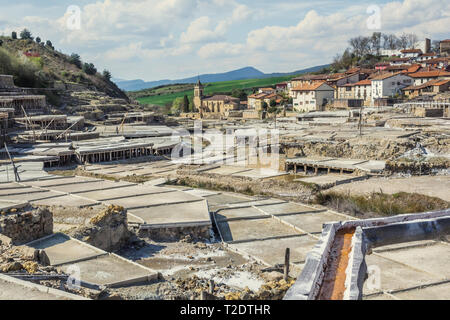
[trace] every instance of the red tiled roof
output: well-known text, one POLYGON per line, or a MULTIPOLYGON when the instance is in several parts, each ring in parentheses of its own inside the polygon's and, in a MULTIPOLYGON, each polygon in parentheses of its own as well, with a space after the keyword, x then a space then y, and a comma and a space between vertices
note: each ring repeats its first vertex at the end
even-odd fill
POLYGON ((305 85, 297 87, 292 89, 292 91, 313 91, 317 89, 324 84, 326 83, 324 82, 316 82, 309 85, 305 85))
POLYGON ((405 49, 400 51, 402 53, 422 53, 422 50, 418 49, 405 49))
POLYGON ((367 79, 363 80, 362 80, 354 84, 356 86, 360 86, 371 85, 371 80, 367 79))
POLYGON ((401 72, 398 72, 394 73, 388 73, 382 74, 378 76, 373 78, 372 80, 382 80, 387 79, 394 76, 401 74, 403 73, 401 72))
POLYGON ((409 76, 413 77, 414 78, 425 78, 436 77, 445 76, 450 77, 450 72, 448 72, 440 70, 433 70, 431 71, 423 71, 409 74, 409 76))
POLYGON ((405 88, 403 89, 406 90, 417 90, 432 86, 440 86, 450 82, 450 78, 449 80, 441 80, 435 79, 437 80, 431 80, 423 84, 416 86, 412 85, 405 88))

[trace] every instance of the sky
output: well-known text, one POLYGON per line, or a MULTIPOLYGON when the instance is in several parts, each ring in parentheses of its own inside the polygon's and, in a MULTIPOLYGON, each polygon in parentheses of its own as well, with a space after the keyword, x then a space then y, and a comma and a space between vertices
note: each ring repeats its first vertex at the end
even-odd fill
POLYGON ((111 71, 114 78, 147 80, 177 79, 205 73, 217 73, 252 66, 266 73, 279 72, 288 72, 332 62, 333 57, 345 50, 351 37, 379 32, 392 33, 416 33, 420 39, 429 38, 439 40, 450 38, 450 0, 400 0, 396 1, 376 0, 367 1, 327 0, 304 1, 300 0, 116 0, 77 1, 57 0, 41 0, 13 2, 9 0, 0 0, 0 34, 7 35, 26 28, 45 41, 49 39, 57 49, 67 54, 78 53, 83 61, 94 63, 99 70, 107 69, 111 71))

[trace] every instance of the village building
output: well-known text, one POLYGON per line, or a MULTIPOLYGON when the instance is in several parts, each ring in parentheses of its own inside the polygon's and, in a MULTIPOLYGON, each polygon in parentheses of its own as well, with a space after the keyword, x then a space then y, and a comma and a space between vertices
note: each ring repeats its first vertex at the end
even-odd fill
POLYGON ((428 60, 438 58, 438 57, 437 53, 431 52, 429 53, 425 53, 421 55, 414 60, 419 63, 424 62, 428 60))
POLYGON ((396 73, 390 73, 381 75, 376 77, 371 80, 372 94, 372 102, 377 99, 393 97, 398 94, 402 94, 402 89, 413 84, 413 79, 410 77, 400 72, 396 73))
POLYGON ((240 100, 241 99, 225 95, 216 95, 209 97, 203 96, 203 86, 199 80, 194 88, 194 96, 193 100, 194 106, 194 112, 200 112, 200 114, 208 114, 206 113, 222 115, 229 111, 240 110, 240 100))
POLYGON ((372 98, 372 84, 371 80, 367 79, 358 82, 353 85, 354 97, 356 99, 360 99, 364 100, 364 105, 370 105, 372 98))
POLYGON ((450 39, 447 39, 440 42, 440 54, 444 56, 450 56, 450 39))
POLYGON ((300 86, 291 90, 294 92, 293 106, 294 110, 300 112, 319 111, 323 111, 326 105, 333 100, 334 96, 334 88, 324 82, 316 82, 312 84, 300 86))
POLYGON ((441 70, 428 70, 426 71, 421 71, 409 74, 409 76, 413 78, 414 80, 414 85, 417 86, 424 84, 432 80, 439 79, 450 79, 450 72, 448 72, 441 70))
POLYGON ((421 49, 405 49, 400 51, 401 55, 401 58, 406 58, 415 59, 419 57, 423 53, 421 49))
POLYGON ((403 89, 404 93, 409 98, 413 98, 424 95, 432 95, 444 92, 449 91, 450 87, 450 79, 445 80, 435 79, 437 80, 432 80, 425 83, 417 86, 415 85, 409 86, 403 89))

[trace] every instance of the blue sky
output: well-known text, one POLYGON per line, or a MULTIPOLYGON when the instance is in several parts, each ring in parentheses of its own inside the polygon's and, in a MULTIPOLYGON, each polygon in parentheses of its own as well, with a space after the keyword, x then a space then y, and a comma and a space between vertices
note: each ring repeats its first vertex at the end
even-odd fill
POLYGON ((222 72, 251 65, 265 72, 287 72, 316 65, 329 63, 335 55, 348 47, 348 38, 359 35, 368 35, 375 31, 395 33, 414 32, 421 38, 441 39, 450 38, 450 1, 435 0, 361 1, 318 0, 314 1, 288 0, 132 0, 87 0, 77 1, 57 0, 23 1, 16 3, 0 0, 0 34, 8 35, 14 30, 19 31, 26 27, 45 40, 50 39, 56 48, 66 53, 78 52, 83 60, 94 63, 100 70, 108 68, 116 78, 153 80, 181 78, 198 74, 222 72), (367 9, 374 4, 379 10, 379 29, 369 28, 367 22, 373 12, 368 13, 367 9), (75 5, 80 9, 80 29, 71 27, 74 15, 67 12, 68 7, 75 5))

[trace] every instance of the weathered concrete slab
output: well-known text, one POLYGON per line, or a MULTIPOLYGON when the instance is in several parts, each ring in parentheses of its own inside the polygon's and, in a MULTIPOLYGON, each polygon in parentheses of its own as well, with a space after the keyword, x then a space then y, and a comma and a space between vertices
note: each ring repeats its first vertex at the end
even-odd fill
POLYGON ((372 287, 370 286, 371 282, 366 281, 363 290, 363 294, 367 294, 384 291, 404 289, 440 280, 440 276, 436 276, 420 271, 420 269, 411 268, 396 262, 386 259, 381 256, 372 254, 365 257, 369 272, 373 267, 380 271, 380 288, 372 287))
POLYGON ((203 223, 205 222, 210 223, 210 219, 207 204, 205 200, 200 200, 195 202, 176 204, 169 204, 138 209, 129 210, 128 213, 138 217, 143 220, 146 224, 153 225, 180 224, 199 223, 203 223))
POLYGON ((267 218, 267 216, 265 215, 260 211, 252 207, 244 207, 246 208, 227 209, 223 209, 219 210, 215 213, 215 217, 216 221, 223 221, 229 219, 235 219, 250 218, 254 217, 267 218))
POLYGON ((26 244, 32 248, 45 250, 51 265, 59 265, 90 258, 106 254, 103 250, 98 249, 73 239, 63 234, 59 233, 33 242, 26 244))
POLYGON ((318 240, 306 235, 294 237, 277 239, 273 239, 257 241, 230 244, 229 246, 241 252, 256 258, 270 265, 284 264, 285 254, 286 248, 290 248, 291 263, 303 263, 306 259, 307 254, 314 246, 317 241, 318 240))
POLYGON ((280 215, 292 214, 296 213, 317 212, 322 211, 308 206, 305 206, 291 202, 287 202, 285 203, 269 205, 258 205, 258 208, 268 214, 275 215, 275 216, 280 215))
POLYGON ((191 195, 183 192, 174 191, 176 192, 154 194, 125 198, 111 200, 109 201, 114 203, 114 204, 122 206, 128 209, 149 207, 152 206, 165 204, 182 203, 190 202, 194 201, 198 201, 200 198, 191 195))
POLYGON ((17 209, 22 208, 28 205, 28 202, 26 201, 20 201, 4 200, 0 200, 0 212, 5 211, 12 209, 17 209))
POLYGON ((343 220, 343 217, 326 212, 316 212, 318 213, 313 213, 297 214, 280 216, 280 219, 300 229, 310 233, 321 233, 324 223, 340 221, 343 220))
POLYGON ((261 179, 286 175, 286 173, 284 172, 280 172, 276 170, 268 169, 252 169, 252 170, 239 173, 232 174, 232 176, 243 177, 254 179, 261 179))
POLYGON ((252 200, 252 198, 247 197, 243 197, 221 193, 221 194, 209 196, 205 197, 205 198, 210 206, 214 206, 230 204, 237 203, 243 203, 248 202, 252 200))
POLYGON ((69 267, 75 266, 80 268, 81 272, 80 276, 81 280, 90 283, 100 285, 115 287, 148 282, 158 277, 158 274, 154 271, 145 267, 111 254, 96 257, 92 259, 82 261, 75 263, 66 264, 60 267, 63 271, 67 271, 69 267))
POLYGON ((438 277, 443 277, 450 278, 450 268, 448 267, 450 264, 450 245, 439 243, 435 243, 434 245, 419 247, 407 248, 403 250, 391 251, 381 253, 382 256, 391 259, 395 260, 417 269, 426 272, 431 275, 434 275, 438 277))
POLYGON ((23 183, 29 186, 43 187, 46 188, 53 186, 58 186, 68 184, 83 183, 95 181, 102 181, 94 178, 68 177, 63 178, 59 177, 58 179, 54 179, 37 181, 30 181, 23 183))
POLYGON ((93 181, 95 182, 82 183, 78 183, 63 185, 47 187, 50 189, 56 191, 71 193, 79 193, 98 190, 105 190, 106 193, 108 189, 117 188, 122 188, 128 186, 132 186, 132 183, 122 182, 100 181, 93 181))
POLYGON ((20 195, 38 192, 43 192, 46 190, 42 190, 30 187, 10 188, 6 189, 2 189, 2 187, 0 184, 0 196, 19 195, 20 195))
POLYGON ((144 195, 157 194, 167 192, 173 192, 173 190, 157 187, 145 185, 133 185, 129 186, 126 186, 122 188, 118 188, 105 190, 101 189, 99 190, 80 193, 78 195, 94 200, 101 201, 120 198, 140 196, 144 195))
POLYGON ((286 225, 269 217, 264 219, 253 219, 229 221, 222 221, 217 223, 220 232, 224 241, 227 242, 241 241, 258 240, 274 237, 281 237, 301 234, 301 233, 286 225))
POLYGON ((394 294, 398 298, 404 300, 450 300, 450 284, 449 282, 437 285, 430 286, 423 288, 410 290, 403 292, 398 292, 394 294))
POLYGON ((4 196, 0 196, 0 199, 11 200, 16 200, 20 201, 20 200, 33 202, 41 199, 54 198, 64 196, 60 193, 50 191, 46 191, 44 192, 37 192, 22 194, 8 195, 4 196))
POLYGON ((226 175, 230 175, 247 171, 250 171, 251 169, 243 167, 233 166, 221 166, 221 167, 205 171, 205 172, 213 174, 226 175))
POLYGON ((192 195, 200 197, 204 197, 209 196, 216 195, 220 194, 220 192, 210 191, 211 190, 197 189, 192 189, 184 191, 192 195))
POLYGON ((17 279, 6 275, 0 274, 0 300, 90 300, 85 298, 52 288, 47 287, 26 281, 17 279))
POLYGON ((82 207, 93 206, 99 204, 97 201, 93 201, 70 195, 64 195, 66 196, 62 196, 40 200, 36 200, 32 201, 33 203, 37 205, 50 206, 55 206, 78 207, 82 207))

